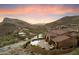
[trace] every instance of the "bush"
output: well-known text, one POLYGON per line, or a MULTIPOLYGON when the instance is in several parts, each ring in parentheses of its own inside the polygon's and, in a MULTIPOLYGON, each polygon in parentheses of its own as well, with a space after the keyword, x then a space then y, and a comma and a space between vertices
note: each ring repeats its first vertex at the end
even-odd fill
POLYGON ((5 36, 1 36, 0 39, 0 47, 11 44, 17 42, 16 38, 12 35, 3 35, 5 36))

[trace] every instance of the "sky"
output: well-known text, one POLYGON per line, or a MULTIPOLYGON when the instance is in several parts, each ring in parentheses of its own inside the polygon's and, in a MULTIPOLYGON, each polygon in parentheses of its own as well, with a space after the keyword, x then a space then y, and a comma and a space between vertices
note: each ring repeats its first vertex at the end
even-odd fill
POLYGON ((12 18, 16 18, 27 22, 33 24, 43 24, 52 22, 57 20, 65 16, 70 16, 79 15, 79 4, 0 4, 0 21, 4 20, 2 19, 6 17, 12 18))

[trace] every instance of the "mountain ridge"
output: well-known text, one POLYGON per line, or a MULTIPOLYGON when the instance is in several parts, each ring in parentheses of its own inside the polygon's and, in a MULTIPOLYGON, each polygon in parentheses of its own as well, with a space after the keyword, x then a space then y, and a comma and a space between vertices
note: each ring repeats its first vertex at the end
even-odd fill
POLYGON ((8 18, 6 16, 0 24, 0 35, 4 35, 5 34, 14 32, 14 31, 19 29, 20 28, 30 28, 34 27, 30 24, 21 20, 18 19, 8 18))
POLYGON ((62 25, 66 25, 75 24, 79 24, 79 16, 67 16, 63 17, 56 21, 46 24, 45 26, 49 28, 58 26, 62 25))

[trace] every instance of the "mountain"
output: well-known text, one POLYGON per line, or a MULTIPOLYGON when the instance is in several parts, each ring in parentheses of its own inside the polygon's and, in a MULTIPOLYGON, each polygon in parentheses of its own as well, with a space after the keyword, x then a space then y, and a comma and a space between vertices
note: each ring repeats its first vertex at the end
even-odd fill
POLYGON ((8 18, 4 18, 3 22, 0 23, 0 35, 8 34, 14 32, 16 30, 18 30, 18 28, 31 28, 33 26, 28 23, 17 19, 8 18))
POLYGON ((21 20, 9 18, 4 18, 3 23, 15 24, 13 25, 21 27, 26 27, 26 28, 31 26, 32 25, 28 23, 21 20))
POLYGON ((79 16, 66 16, 54 22, 49 23, 45 25, 47 28, 51 28, 62 25, 68 25, 66 26, 71 25, 77 24, 78 26, 79 22, 79 16))

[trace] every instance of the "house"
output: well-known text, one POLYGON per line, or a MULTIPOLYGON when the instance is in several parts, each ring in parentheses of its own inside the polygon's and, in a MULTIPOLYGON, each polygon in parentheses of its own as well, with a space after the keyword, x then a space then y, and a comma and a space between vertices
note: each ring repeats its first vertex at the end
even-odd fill
POLYGON ((16 30, 14 33, 14 37, 15 35, 18 39, 22 40, 25 40, 26 36, 26 34, 23 29, 18 29, 20 30, 16 30))
POLYGON ((59 30, 55 29, 57 30, 52 30, 45 34, 46 41, 48 41, 48 39, 57 37, 58 36, 62 35, 65 34, 63 35, 67 34, 67 31, 59 30))
POLYGON ((19 32, 18 35, 22 36, 26 36, 26 33, 24 32, 19 32))
POLYGON ((65 31, 67 30, 57 29, 59 30, 55 29, 57 30, 53 30, 49 31, 46 35, 45 33, 45 41, 49 43, 50 45, 53 44, 55 48, 59 49, 60 48, 64 49, 69 48, 76 47, 78 42, 77 43, 78 40, 77 39, 78 33, 76 31, 72 31, 71 29, 71 31, 69 30, 65 31))
POLYGON ((55 48, 59 49, 57 48, 62 48, 63 49, 75 47, 77 42, 77 39, 74 39, 68 36, 65 35, 59 36, 53 39, 52 38, 50 42, 54 42, 53 43, 55 47, 55 48))

